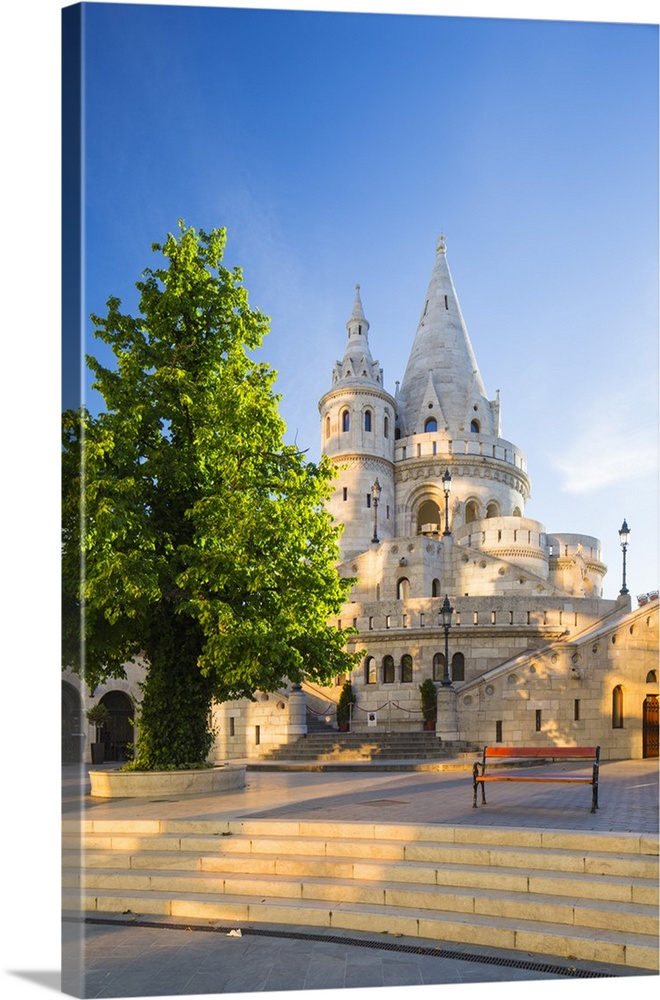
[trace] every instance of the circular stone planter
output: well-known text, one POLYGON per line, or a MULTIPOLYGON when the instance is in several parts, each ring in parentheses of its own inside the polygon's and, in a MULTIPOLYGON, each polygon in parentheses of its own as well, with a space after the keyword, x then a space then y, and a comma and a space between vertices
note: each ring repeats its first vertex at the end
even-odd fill
POLYGON ((109 798, 144 798, 189 795, 206 795, 243 788, 245 784, 246 766, 228 764, 216 767, 194 770, 168 771, 122 771, 118 769, 98 770, 90 770, 91 792, 92 797, 109 798))

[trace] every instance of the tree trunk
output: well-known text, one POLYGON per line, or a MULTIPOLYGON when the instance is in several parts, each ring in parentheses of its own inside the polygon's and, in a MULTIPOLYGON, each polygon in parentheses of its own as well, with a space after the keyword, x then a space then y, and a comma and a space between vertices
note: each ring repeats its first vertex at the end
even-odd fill
POLYGON ((213 735, 209 727, 211 703, 211 681, 203 676, 197 665, 201 644, 199 627, 184 616, 158 614, 147 652, 148 666, 139 716, 136 769, 149 770, 170 769, 206 761, 213 742, 213 735))

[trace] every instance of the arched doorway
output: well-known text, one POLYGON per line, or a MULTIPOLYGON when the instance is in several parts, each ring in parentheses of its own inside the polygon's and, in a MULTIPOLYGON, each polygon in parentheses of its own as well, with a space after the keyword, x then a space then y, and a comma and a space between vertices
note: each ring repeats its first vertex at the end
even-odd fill
POLYGON ((106 693, 101 699, 101 703, 104 704, 110 714, 110 722, 101 730, 101 740, 105 746, 104 761, 123 761, 129 759, 130 753, 127 746, 134 741, 134 734, 131 720, 135 711, 130 698, 122 692, 114 691, 106 693))
POLYGON ((659 733, 658 695, 647 695, 644 700, 643 707, 643 758, 649 758, 658 757, 659 733))
POLYGON ((62 681, 62 702, 61 717, 62 731, 61 735, 62 743, 61 757, 62 763, 81 763, 83 758, 84 740, 85 736, 84 731, 83 712, 81 699, 77 690, 70 683, 62 681))

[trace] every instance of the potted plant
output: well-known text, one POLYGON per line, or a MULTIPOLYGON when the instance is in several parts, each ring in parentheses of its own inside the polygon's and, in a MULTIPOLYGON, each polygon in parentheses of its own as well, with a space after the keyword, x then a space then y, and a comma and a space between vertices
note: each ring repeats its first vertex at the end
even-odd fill
POLYGON ((356 702, 356 696, 350 681, 346 681, 342 687, 337 706, 336 714, 339 731, 346 732, 350 731, 350 726, 352 719, 352 707, 356 702))
POLYGON ((86 711, 87 720, 95 727, 95 741, 91 745, 91 754, 92 764, 102 764, 104 761, 104 750, 105 746, 101 739, 101 729, 110 722, 110 714, 107 708, 103 703, 100 702, 86 711))
POLYGON ((437 692, 435 684, 431 678, 427 678, 419 685, 421 710, 423 717, 423 726, 425 730, 435 730, 437 719, 437 692))

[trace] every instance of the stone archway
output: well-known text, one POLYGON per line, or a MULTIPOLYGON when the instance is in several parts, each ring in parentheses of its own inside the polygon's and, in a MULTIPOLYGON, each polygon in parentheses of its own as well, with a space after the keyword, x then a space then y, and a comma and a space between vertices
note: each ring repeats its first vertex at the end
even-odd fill
POLYGON ((422 502, 417 511, 417 534, 434 535, 438 535, 442 529, 442 515, 438 504, 434 499, 428 498, 422 502))
POLYGON ((61 763, 81 763, 83 758, 85 730, 82 701, 79 693, 69 682, 63 681, 62 685, 61 734, 61 763))

